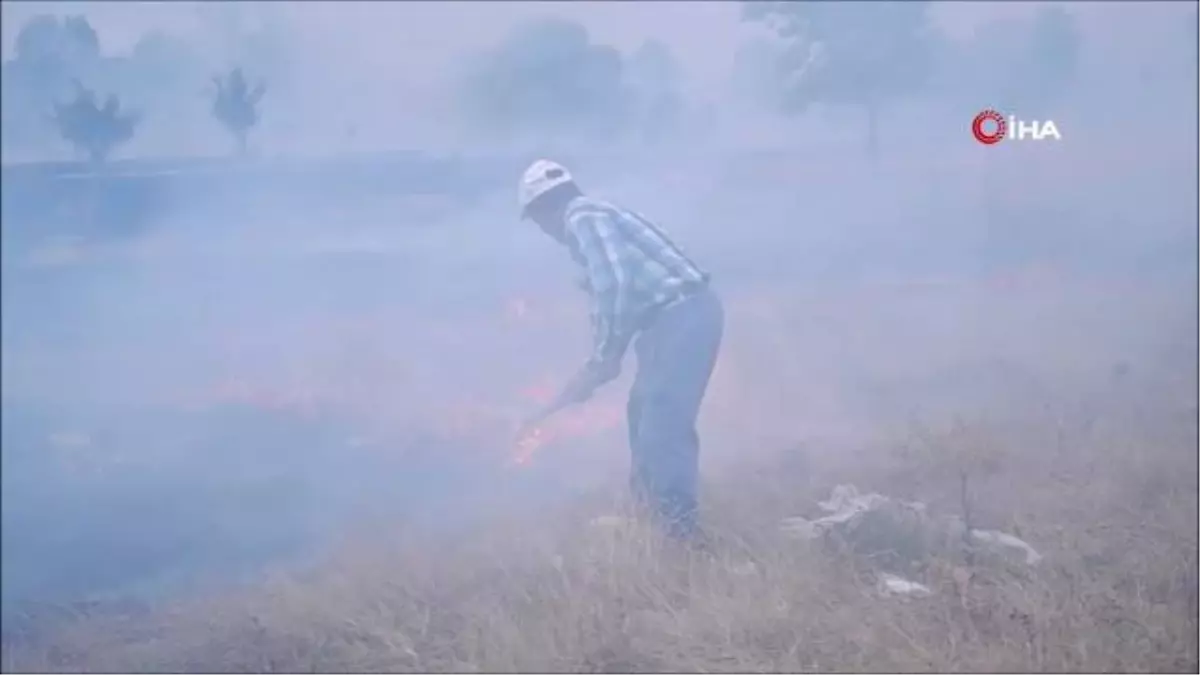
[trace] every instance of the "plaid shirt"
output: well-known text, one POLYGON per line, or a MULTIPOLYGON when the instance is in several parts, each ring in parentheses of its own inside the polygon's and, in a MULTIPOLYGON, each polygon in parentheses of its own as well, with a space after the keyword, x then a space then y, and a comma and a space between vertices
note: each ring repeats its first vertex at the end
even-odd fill
POLYGON ((662 230, 638 214, 594 198, 582 196, 571 201, 566 210, 566 242, 572 258, 585 269, 584 289, 590 294, 594 347, 590 363, 619 362, 632 339, 655 309, 679 299, 692 288, 708 281, 708 274, 692 262, 668 237, 662 230))

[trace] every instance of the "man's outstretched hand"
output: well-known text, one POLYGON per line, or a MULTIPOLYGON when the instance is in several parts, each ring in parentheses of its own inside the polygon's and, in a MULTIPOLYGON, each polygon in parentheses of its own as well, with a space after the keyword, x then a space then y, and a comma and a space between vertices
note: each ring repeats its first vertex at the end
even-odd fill
POLYGON ((547 406, 525 420, 519 428, 518 435, 524 436, 552 415, 564 408, 584 402, 591 398, 597 388, 617 377, 620 372, 620 363, 589 361, 567 384, 555 399, 547 406))

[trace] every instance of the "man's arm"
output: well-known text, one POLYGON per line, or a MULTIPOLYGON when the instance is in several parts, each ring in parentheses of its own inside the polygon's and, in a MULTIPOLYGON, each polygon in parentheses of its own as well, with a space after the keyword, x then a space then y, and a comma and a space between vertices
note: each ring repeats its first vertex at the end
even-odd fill
POLYGON ((586 400, 595 388, 617 377, 620 373, 621 363, 633 334, 629 313, 632 279, 622 258, 621 234, 611 215, 600 211, 592 211, 576 215, 568 224, 567 231, 583 261, 590 288, 590 309, 593 332, 593 347, 591 355, 580 372, 562 393, 571 402, 586 400))
POLYGON ((631 279, 621 256, 620 230, 610 214, 598 210, 577 215, 568 226, 568 236, 572 237, 583 260, 590 288, 591 316, 593 331, 593 350, 589 362, 600 363, 613 361, 619 364, 630 338, 627 322, 631 279))

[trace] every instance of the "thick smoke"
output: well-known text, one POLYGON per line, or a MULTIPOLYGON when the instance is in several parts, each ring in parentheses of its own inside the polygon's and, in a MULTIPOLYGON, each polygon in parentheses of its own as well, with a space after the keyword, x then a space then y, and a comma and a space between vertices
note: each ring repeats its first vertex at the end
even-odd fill
POLYGON ((1131 370, 1149 381, 1195 359, 1196 10, 1175 3, 939 4, 885 20, 892 7, 830 3, 824 47, 800 51, 728 3, 341 3, 4 3, 3 515, 5 603, 158 590, 171 582, 255 572, 266 561, 298 559, 377 519, 442 529, 497 510, 553 504, 620 479, 624 461, 621 381, 526 470, 511 467, 511 423, 581 360, 589 347, 585 308, 566 255, 515 215, 515 179, 526 161, 550 153, 576 169, 581 183, 661 220, 717 276, 731 308, 729 338, 704 420, 706 471, 786 448, 800 438, 835 438, 902 421, 914 408, 995 410, 1131 370), (49 118, 83 87, 137 114, 136 130, 93 167, 49 118), (983 148, 969 137, 969 120, 987 106, 1060 124, 1062 142, 983 148), (266 86, 242 155, 234 133, 212 115, 215 80, 236 68, 266 86), (792 87, 812 51, 834 65, 792 87))

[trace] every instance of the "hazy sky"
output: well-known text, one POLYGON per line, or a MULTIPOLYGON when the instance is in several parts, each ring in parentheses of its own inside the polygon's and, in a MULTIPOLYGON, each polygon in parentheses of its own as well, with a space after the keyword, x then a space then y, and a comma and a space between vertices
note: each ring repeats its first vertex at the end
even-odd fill
MULTIPOLYGON (((107 54, 125 53, 148 31, 158 29, 188 39, 215 69, 230 67, 237 58, 216 27, 232 20, 252 27, 256 15, 270 14, 287 44, 287 58, 294 72, 303 73, 304 86, 284 95, 277 86, 271 100, 286 98, 295 104, 270 113, 274 122, 261 139, 264 147, 288 146, 290 152, 349 151, 343 131, 352 122, 377 148, 459 143, 446 123, 449 87, 464 56, 490 47, 521 21, 548 15, 574 19, 585 25, 596 41, 614 45, 628 53, 650 37, 668 43, 683 68, 685 89, 693 102, 724 104, 736 50, 752 28, 738 20, 740 5, 734 2, 236 2, 8 2, 3 2, 3 49, 10 57, 17 32, 30 15, 46 12, 85 14, 95 27, 107 54)), ((1136 78, 1143 63, 1159 58, 1156 36, 1175 29, 1195 4, 1183 2, 1061 3, 1079 18, 1084 37, 1084 69, 1105 85, 1119 69, 1136 78)), ((982 21, 1034 12, 1050 3, 946 2, 935 4, 934 16, 950 35, 966 36, 982 21)), ((778 121, 758 120, 738 126, 767 132, 778 121)), ((139 143, 150 143, 154 134, 147 132, 139 143)), ((176 147, 172 152, 196 152, 176 147)))
MULTIPOLYGON (((730 2, 307 2, 303 3, 270 3, 268 10, 285 16, 300 38, 324 51, 335 50, 338 62, 374 67, 403 79, 421 83, 438 77, 438 72, 456 55, 495 41, 518 22, 543 14, 574 18, 585 24, 597 40, 630 50, 650 37, 669 43, 697 84, 725 77, 733 54, 745 28, 738 22, 739 4, 730 2)), ((202 13, 193 2, 87 2, 3 3, 4 55, 10 55, 15 36, 25 16, 46 11, 87 14, 100 34, 107 51, 128 50, 145 31, 155 28, 192 35, 202 32, 202 13)), ((1028 12, 1040 3, 980 3, 939 3, 936 14, 950 31, 966 31, 978 21, 1002 14, 1028 12)))
MULTIPOLYGON (((739 4, 734 2, 360 2, 236 3, 239 12, 270 11, 286 18, 298 37, 325 57, 334 52, 337 63, 371 66, 402 79, 420 83, 435 79, 454 56, 496 41, 515 24, 535 16, 554 15, 580 20, 598 40, 628 49, 651 37, 668 42, 697 84, 726 77, 735 48, 747 28, 738 21, 739 4)), ((10 56, 17 31, 28 16, 47 11, 86 14, 100 33, 107 52, 128 50, 144 32, 156 28, 201 38, 206 14, 211 16, 217 3, 173 2, 5 2, 3 8, 2 38, 5 57, 10 56)), ((1112 49, 1131 53, 1152 44, 1153 31, 1130 31, 1131 26, 1178 21, 1194 8, 1195 2, 1060 2, 1083 20, 1085 29, 1096 38, 1122 32, 1125 40, 1113 40, 1112 49)), ((980 22, 1001 16, 1028 14, 1049 3, 973 2, 943 2, 934 7, 939 22, 949 33, 963 35, 980 22)))

